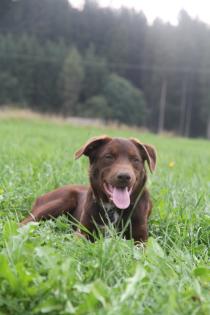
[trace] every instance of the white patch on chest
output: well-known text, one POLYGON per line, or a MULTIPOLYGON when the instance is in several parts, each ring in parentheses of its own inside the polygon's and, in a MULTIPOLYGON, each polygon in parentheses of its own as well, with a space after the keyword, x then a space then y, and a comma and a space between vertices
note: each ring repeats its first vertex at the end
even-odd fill
POLYGON ((113 207, 114 206, 110 203, 103 203, 102 205, 105 210, 108 211, 112 209, 113 207))
POLYGON ((114 206, 110 203, 105 203, 104 202, 103 207, 105 210, 107 214, 109 220, 111 224, 116 224, 118 220, 120 215, 119 214, 115 208, 112 207, 114 206))

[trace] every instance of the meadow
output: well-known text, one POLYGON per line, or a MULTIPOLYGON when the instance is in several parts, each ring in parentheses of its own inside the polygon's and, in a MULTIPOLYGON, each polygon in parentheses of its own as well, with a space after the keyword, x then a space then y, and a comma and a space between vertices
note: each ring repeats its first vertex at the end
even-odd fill
POLYGON ((159 315, 206 315, 210 313, 210 142, 200 139, 192 140, 167 136, 158 136, 129 129, 82 127, 43 119, 2 117, 0 121, 0 300, 0 315, 23 315, 40 314, 61 315, 72 314, 85 315, 89 314, 130 315, 144 314, 159 315), (30 224, 22 228, 18 228, 18 223, 29 211, 36 196, 68 183, 88 183, 88 162, 85 156, 75 162, 73 153, 91 136, 106 134, 113 136, 136 137, 146 143, 153 144, 158 150, 158 164, 156 173, 149 176, 148 185, 153 201, 153 210, 149 223, 149 240, 145 247, 134 245, 133 241, 126 241, 110 227, 107 228, 109 234, 105 239, 102 235, 94 244, 84 239, 76 237, 72 232, 72 228, 65 216, 44 222, 30 224))

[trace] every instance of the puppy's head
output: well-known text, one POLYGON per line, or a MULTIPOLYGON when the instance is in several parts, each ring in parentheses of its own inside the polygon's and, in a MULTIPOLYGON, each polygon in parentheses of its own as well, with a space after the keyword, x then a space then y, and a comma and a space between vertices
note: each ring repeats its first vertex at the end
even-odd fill
POLYGON ((133 138, 128 139, 122 138, 111 138, 107 136, 100 136, 89 140, 84 146, 76 152, 75 156, 78 158, 83 155, 89 156, 90 166, 90 182, 93 190, 97 198, 101 198, 104 202, 108 201, 113 203, 118 209, 125 209, 129 207, 132 196, 136 196, 136 193, 140 191, 146 180, 145 161, 147 163, 151 172, 155 171, 156 163, 156 151, 152 146, 144 144, 133 138))

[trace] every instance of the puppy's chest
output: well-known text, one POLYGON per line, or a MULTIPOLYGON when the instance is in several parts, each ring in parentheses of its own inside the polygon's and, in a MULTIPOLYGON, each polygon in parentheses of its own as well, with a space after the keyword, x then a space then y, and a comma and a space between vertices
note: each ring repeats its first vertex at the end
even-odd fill
POLYGON ((116 225, 120 219, 119 209, 118 211, 112 204, 108 203, 104 203, 101 208, 100 210, 99 221, 99 226, 103 226, 107 224, 111 224, 116 225))

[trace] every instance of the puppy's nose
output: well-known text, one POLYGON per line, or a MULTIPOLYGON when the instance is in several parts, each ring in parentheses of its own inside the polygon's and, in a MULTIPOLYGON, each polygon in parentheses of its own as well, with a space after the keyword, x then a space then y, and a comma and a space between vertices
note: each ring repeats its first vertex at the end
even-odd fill
POLYGON ((129 182, 131 179, 131 177, 129 173, 122 172, 117 175, 117 179, 122 182, 129 182))

